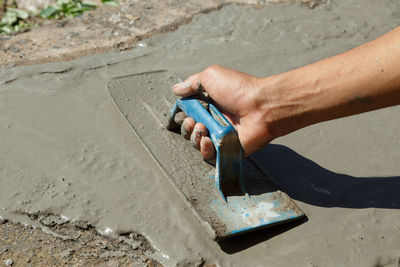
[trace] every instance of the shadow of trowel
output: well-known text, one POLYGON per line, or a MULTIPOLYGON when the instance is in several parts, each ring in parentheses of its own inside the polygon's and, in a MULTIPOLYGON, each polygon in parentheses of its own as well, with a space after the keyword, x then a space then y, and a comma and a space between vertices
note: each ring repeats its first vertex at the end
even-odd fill
POLYGON ((280 187, 292 198, 299 201, 316 206, 325 207, 360 208, 375 208, 396 209, 400 209, 400 176, 388 177, 357 177, 333 172, 322 167, 285 146, 281 145, 269 144, 263 149, 255 154, 254 157, 259 164, 269 173, 280 187))
POLYGON ((289 223, 282 224, 267 228, 262 229, 241 235, 218 241, 218 244, 225 253, 232 254, 236 253, 268 240, 274 237, 292 229, 302 224, 308 220, 306 216, 300 219, 289 223))
MULTIPOLYGON (((363 208, 375 208, 396 209, 400 209, 400 176, 388 177, 355 177, 348 175, 333 172, 322 167, 285 146, 273 144, 269 144, 263 149, 252 156, 258 164, 267 171, 285 193, 286 193, 293 199, 312 205, 322 207, 336 207, 360 209, 363 208)), ((268 240, 291 229, 296 227, 307 221, 307 217, 303 219, 286 224, 279 225, 220 241, 218 243, 223 251, 229 254, 233 254, 268 240)))

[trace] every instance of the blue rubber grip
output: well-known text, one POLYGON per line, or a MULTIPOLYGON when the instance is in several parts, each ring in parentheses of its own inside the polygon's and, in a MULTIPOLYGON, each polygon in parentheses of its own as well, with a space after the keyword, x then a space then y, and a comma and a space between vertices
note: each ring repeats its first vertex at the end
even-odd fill
POLYGON ((172 116, 180 110, 182 110, 188 117, 192 117, 196 122, 200 122, 204 124, 209 131, 210 137, 216 147, 220 145, 222 138, 230 133, 237 132, 234 128, 218 109, 212 104, 209 104, 209 108, 214 114, 214 116, 218 116, 220 122, 217 121, 202 105, 196 98, 192 97, 186 97, 188 98, 183 98, 176 101, 174 106, 171 110, 172 116))
POLYGON ((216 149, 216 164, 215 185, 219 191, 222 198, 225 202, 228 195, 240 195, 244 192, 243 179, 242 162, 243 152, 236 130, 223 115, 213 104, 209 104, 209 108, 210 112, 206 110, 200 102, 194 97, 188 97, 177 100, 171 110, 171 123, 174 117, 179 111, 183 111, 188 116, 193 118, 196 122, 200 122, 204 124, 208 130, 211 139, 216 149))

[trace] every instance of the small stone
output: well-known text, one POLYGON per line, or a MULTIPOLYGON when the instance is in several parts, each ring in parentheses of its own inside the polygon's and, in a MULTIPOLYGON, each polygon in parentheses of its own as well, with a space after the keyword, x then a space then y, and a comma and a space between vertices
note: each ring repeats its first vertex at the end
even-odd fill
POLYGON ((139 18, 130 14, 125 14, 125 16, 128 20, 133 21, 134 21, 138 19, 139 18))
POLYGON ((71 38, 78 37, 80 34, 77 32, 70 32, 70 36, 71 38))
POLYGON ((133 250, 135 250, 139 248, 142 244, 142 242, 133 241, 135 242, 131 242, 131 246, 133 250))
POLYGON ((13 264, 13 260, 12 259, 8 259, 5 261, 5 265, 8 266, 12 266, 13 264))
POLYGON ((7 40, 11 39, 11 36, 9 35, 2 35, 1 37, 0 35, 0 40, 4 41, 7 40))
POLYGON ((92 227, 91 226, 88 222, 83 221, 79 221, 76 223, 76 227, 77 227, 83 230, 87 230, 92 227))
POLYGON ((20 49, 18 47, 14 46, 10 46, 7 50, 13 53, 19 53, 20 51, 20 49))
POLYGON ((67 20, 62 20, 64 21, 60 21, 57 23, 57 27, 62 28, 66 26, 68 22, 67 20))
POLYGON ((7 65, 8 68, 12 68, 16 66, 17 65, 16 62, 12 61, 13 62, 9 62, 7 65))
POLYGON ((29 40, 25 39, 22 39, 17 42, 17 43, 21 45, 27 44, 29 40))
POLYGON ((109 20, 110 22, 115 24, 120 22, 121 20, 121 15, 118 11, 118 13, 112 15, 109 20))
POLYGON ((61 251, 60 256, 63 258, 68 258, 71 254, 72 253, 68 250, 66 250, 62 252, 61 251))
POLYGON ((144 255, 139 255, 139 259, 144 263, 146 263, 148 260, 148 258, 144 255))
POLYGON ((106 38, 111 38, 113 35, 113 30, 111 30, 104 32, 101 36, 101 37, 106 38))
POLYGON ((119 44, 115 44, 114 43, 113 48, 115 51, 120 51, 119 48, 119 44))

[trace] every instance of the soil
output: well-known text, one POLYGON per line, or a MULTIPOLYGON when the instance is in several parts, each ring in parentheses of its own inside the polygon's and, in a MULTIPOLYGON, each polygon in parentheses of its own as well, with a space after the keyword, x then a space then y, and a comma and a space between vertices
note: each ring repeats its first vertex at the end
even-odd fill
MULTIPOLYGON (((51 223, 47 222, 49 230, 57 235, 47 234, 40 229, 4 221, 0 228, 0 256, 1 266, 11 259, 14 266, 58 266, 62 265, 87 266, 162 266, 154 260, 147 259, 146 255, 153 250, 147 240, 139 234, 132 234, 118 239, 114 238, 110 238, 99 234, 90 225, 80 228, 69 223, 61 224, 51 223)), ((36 221, 39 218, 32 218, 36 221)))
MULTIPOLYGON (((262 1, 252 0, 210 0, 194 1, 168 0, 164 1, 152 0, 143 0, 139 1, 131 0, 123 1, 119 6, 113 7, 103 5, 97 0, 98 8, 94 11, 85 12, 82 16, 72 19, 50 20, 36 19, 37 27, 33 27, 25 32, 12 35, 0 35, 0 65, 9 63, 11 66, 70 60, 90 54, 99 53, 111 50, 127 50, 133 48, 139 41, 161 33, 172 31, 191 21, 196 14, 209 12, 218 9, 227 4, 233 3, 252 4, 261 6, 268 2, 286 2, 281 0, 266 0, 262 1)), ((313 7, 324 0, 297 0, 313 7)))

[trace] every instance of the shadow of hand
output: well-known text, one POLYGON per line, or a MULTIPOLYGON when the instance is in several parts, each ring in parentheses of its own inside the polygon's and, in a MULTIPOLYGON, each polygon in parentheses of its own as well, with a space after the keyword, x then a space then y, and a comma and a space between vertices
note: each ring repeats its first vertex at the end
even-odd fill
POLYGON ((255 153, 254 158, 272 177, 281 188, 285 192, 292 198, 312 205, 324 207, 363 208, 377 208, 396 209, 400 208, 400 176, 392 177, 356 177, 332 172, 303 157, 292 150, 282 145, 270 144, 259 152, 255 153))

